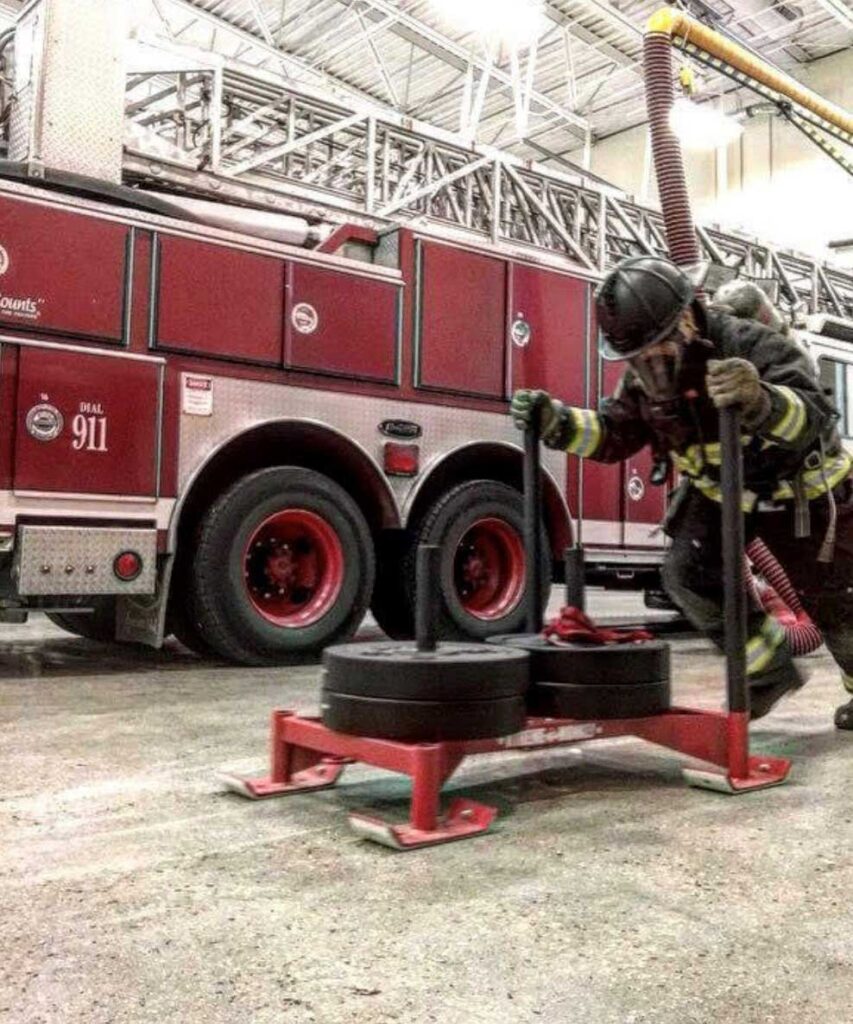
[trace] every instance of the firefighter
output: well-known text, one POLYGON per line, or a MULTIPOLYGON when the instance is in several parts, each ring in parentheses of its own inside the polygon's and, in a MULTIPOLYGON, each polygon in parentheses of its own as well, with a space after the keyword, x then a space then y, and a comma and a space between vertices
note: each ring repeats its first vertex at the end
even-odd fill
MULTIPOLYGON (((661 570, 665 589, 696 626, 721 646, 723 627, 718 409, 734 405, 741 409, 747 539, 760 535, 789 575, 853 692, 853 622, 847 611, 853 591, 853 463, 843 449, 836 428, 837 413, 818 384, 808 357, 796 344, 767 326, 703 306, 688 275, 667 259, 642 255, 624 261, 605 278, 595 296, 603 359, 628 363, 613 395, 602 402, 599 411, 566 406, 543 391, 522 389, 514 394, 510 413, 520 430, 538 413, 542 440, 547 446, 601 462, 619 462, 648 445, 656 452, 666 452, 681 478, 663 525, 672 542, 661 570)), ((748 621, 747 666, 753 719, 765 716, 781 697, 804 683, 792 661, 781 625, 754 607, 748 621)), ((836 711, 836 727, 853 730, 853 700, 836 711)))

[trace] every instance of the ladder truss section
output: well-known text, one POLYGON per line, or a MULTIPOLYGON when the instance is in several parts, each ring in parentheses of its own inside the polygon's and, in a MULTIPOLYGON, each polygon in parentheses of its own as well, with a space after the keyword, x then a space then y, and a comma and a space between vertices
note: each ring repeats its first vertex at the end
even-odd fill
MULTIPOLYGON (((558 173, 494 149, 466 144, 451 134, 375 108, 357 109, 300 88, 286 87, 275 76, 236 67, 221 61, 177 70, 133 73, 127 79, 124 175, 131 182, 330 221, 352 221, 381 229, 402 222, 562 263, 594 276, 629 255, 668 252, 661 212, 638 205, 622 193, 583 176, 558 173)), ((708 228, 698 229, 703 256, 715 263, 723 276, 741 275, 773 284, 779 304, 795 317, 820 312, 853 319, 853 272, 827 266, 803 255, 775 248, 744 235, 708 228)))

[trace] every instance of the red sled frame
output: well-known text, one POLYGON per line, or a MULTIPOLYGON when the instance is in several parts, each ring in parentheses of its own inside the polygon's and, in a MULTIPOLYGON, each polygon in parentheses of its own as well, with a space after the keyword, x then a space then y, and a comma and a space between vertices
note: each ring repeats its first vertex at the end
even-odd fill
POLYGON ((788 776, 790 761, 782 758, 750 756, 747 712, 718 712, 676 707, 667 712, 646 718, 587 721, 529 717, 522 732, 503 738, 459 742, 407 743, 340 734, 325 727, 319 719, 281 710, 272 711, 271 724, 270 774, 264 778, 249 778, 227 775, 222 778, 228 788, 254 800, 328 788, 335 785, 347 764, 358 762, 407 775, 412 779, 409 822, 394 825, 371 813, 350 813, 349 822, 357 834, 400 851, 467 838, 486 832, 498 814, 496 808, 463 798, 453 799, 443 814, 440 805, 441 789, 467 756, 511 750, 535 750, 621 736, 635 736, 716 766, 716 770, 682 769, 688 784, 733 795, 779 784, 788 776))

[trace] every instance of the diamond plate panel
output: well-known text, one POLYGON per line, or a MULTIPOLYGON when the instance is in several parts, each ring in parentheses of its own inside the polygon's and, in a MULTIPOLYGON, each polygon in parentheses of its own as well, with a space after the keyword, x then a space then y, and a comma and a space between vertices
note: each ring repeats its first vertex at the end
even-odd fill
POLYGON ((19 595, 26 596, 65 594, 86 595, 123 594, 150 594, 154 592, 156 581, 156 551, 157 535, 155 529, 91 528, 55 526, 24 526, 19 529, 16 557, 16 570, 19 595), (114 575, 112 567, 115 556, 127 550, 136 551, 143 559, 143 570, 137 578, 123 583, 114 575))
POLYGON ((125 4, 109 0, 43 0, 28 12, 27 18, 40 19, 32 40, 32 53, 21 51, 16 39, 16 63, 25 62, 24 75, 33 74, 34 98, 23 103, 15 115, 18 121, 13 130, 16 150, 24 140, 27 152, 17 154, 17 159, 39 160, 46 166, 114 182, 120 182, 124 117, 124 49, 127 25, 125 4))
POLYGON ((30 132, 33 102, 33 90, 29 86, 16 96, 15 102, 11 106, 9 133, 9 157, 11 161, 22 162, 27 160, 30 150, 30 132))
POLYGON ((29 159, 32 148, 32 137, 36 96, 35 84, 38 72, 38 53, 41 49, 41 35, 42 21, 39 8, 32 8, 17 21, 13 50, 14 58, 14 99, 10 106, 9 141, 9 159, 22 162, 29 159))

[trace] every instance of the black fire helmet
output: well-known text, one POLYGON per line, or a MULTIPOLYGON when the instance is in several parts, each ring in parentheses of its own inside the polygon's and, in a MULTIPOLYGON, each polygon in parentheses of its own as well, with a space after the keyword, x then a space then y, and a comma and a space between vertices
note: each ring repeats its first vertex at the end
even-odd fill
POLYGON ((598 325, 602 333, 601 354, 607 360, 626 360, 671 335, 684 311, 694 303, 696 296, 694 284, 687 272, 666 258, 655 256, 635 256, 622 261, 605 278, 596 291, 595 298, 598 325))

